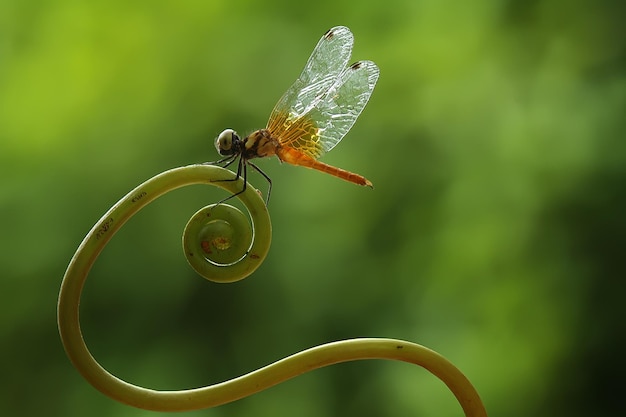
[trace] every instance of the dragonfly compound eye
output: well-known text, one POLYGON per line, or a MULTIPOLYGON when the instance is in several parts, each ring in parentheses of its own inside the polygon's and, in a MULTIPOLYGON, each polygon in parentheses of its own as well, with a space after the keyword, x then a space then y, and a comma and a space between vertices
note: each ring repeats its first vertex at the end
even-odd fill
POLYGON ((235 131, 231 129, 226 129, 217 137, 215 142, 215 146, 218 152, 222 155, 228 155, 233 154, 233 142, 238 137, 235 131))

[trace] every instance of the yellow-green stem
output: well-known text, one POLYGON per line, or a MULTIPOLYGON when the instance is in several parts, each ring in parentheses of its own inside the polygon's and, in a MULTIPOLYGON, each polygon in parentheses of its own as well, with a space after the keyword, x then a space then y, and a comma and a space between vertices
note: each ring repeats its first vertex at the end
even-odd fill
MULTIPOLYGON (((240 377, 218 384, 196 389, 176 391, 160 391, 143 388, 123 381, 102 368, 90 353, 82 337, 79 319, 79 306, 82 290, 89 271, 106 244, 127 220, 148 204, 169 191, 191 184, 210 184, 224 188, 234 193, 242 189, 243 181, 220 181, 234 178, 232 172, 210 165, 192 165, 164 172, 143 183, 120 200, 101 218, 87 235, 72 258, 61 285, 58 303, 58 325, 62 341, 69 358, 85 379, 100 391, 116 400, 139 408, 158 411, 186 411, 211 407, 237 400, 314 369, 341 362, 369 359, 384 359, 405 361, 424 367, 444 382, 457 398, 467 417, 485 417, 486 412, 478 394, 464 375, 444 357, 420 345, 400 340, 388 339, 352 339, 322 345, 298 353, 240 377)), ((249 276, 263 261, 268 252, 271 240, 271 225, 266 207, 262 199, 249 184, 246 191, 238 196, 245 204, 252 218, 254 239, 244 256, 220 266, 212 264, 206 268, 192 264, 198 260, 205 261, 202 249, 193 245, 202 239, 184 236, 184 251, 193 267, 207 279, 219 282, 232 282, 249 276)), ((209 207, 198 213, 198 219, 219 217, 219 210, 209 207)), ((241 232, 234 230, 234 236, 241 232)))

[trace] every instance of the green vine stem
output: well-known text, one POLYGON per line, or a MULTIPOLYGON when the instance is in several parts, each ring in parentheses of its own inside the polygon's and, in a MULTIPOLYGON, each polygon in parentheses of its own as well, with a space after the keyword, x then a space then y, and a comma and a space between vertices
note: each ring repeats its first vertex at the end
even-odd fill
MULTIPOLYGON (((158 391, 137 386, 124 381, 106 371, 91 355, 82 336, 79 320, 79 307, 82 290, 89 271, 106 244, 127 220, 152 201, 170 191, 190 184, 208 184, 221 187, 234 193, 243 187, 243 181, 220 181, 232 178, 234 174, 227 170, 209 165, 192 165, 167 171, 150 179, 133 190, 112 207, 96 224, 83 240, 69 265, 61 285, 58 303, 58 325, 62 343, 71 361, 85 379, 103 393, 116 400, 138 408, 157 411, 188 411, 216 406, 240 399, 312 370, 340 362, 369 359, 384 359, 404 361, 422 366, 443 381, 456 397, 467 416, 482 417, 487 415, 479 395, 466 377, 451 363, 441 355, 423 346, 401 340, 368 338, 346 340, 317 346, 295 354, 252 372, 225 382, 200 388, 176 391, 158 391)), ((263 261, 268 252, 271 240, 271 225, 267 209, 262 199, 253 187, 248 185, 245 192, 238 196, 250 213, 252 225, 234 207, 224 204, 208 206, 198 211, 189 221, 183 236, 183 246, 186 257, 194 269, 207 279, 218 282, 233 282, 249 276, 263 261)))

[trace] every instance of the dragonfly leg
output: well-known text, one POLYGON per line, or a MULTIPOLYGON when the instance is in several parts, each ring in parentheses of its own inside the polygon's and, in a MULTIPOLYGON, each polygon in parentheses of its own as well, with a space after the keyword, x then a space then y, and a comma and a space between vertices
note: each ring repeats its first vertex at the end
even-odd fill
MULTIPOLYGON (((247 186, 247 165, 249 165, 259 173, 267 180, 269 184, 266 201, 266 206, 268 205, 272 188, 272 181, 270 177, 254 164, 243 158, 239 158, 237 172, 235 177, 231 179, 215 180, 210 182, 237 181, 241 177, 243 177, 244 183, 242 190, 218 202, 218 205, 225 202, 234 197, 244 192, 247 186)), ((226 162, 222 167, 227 167, 234 162, 236 158, 230 157, 208 164, 217 165, 226 162)))
POLYGON ((207 162, 202 163, 202 165, 215 165, 224 168, 228 167, 231 164, 236 160, 237 155, 231 155, 217 161, 207 162))
POLYGON ((254 164, 250 162, 247 163, 264 177, 268 182, 269 184, 266 200, 266 206, 268 205, 270 198, 272 187, 272 181, 270 177, 265 173, 257 166, 254 164))
MULTIPOLYGON (((240 178, 243 170, 243 180, 244 184, 241 190, 223 199, 216 203, 216 206, 221 204, 237 196, 245 191, 247 186, 247 161, 242 158, 239 158, 238 167, 237 172, 235 178, 212 181, 210 182, 217 182, 236 181, 240 178)), ((234 159, 228 162, 227 166, 234 161, 234 159)))

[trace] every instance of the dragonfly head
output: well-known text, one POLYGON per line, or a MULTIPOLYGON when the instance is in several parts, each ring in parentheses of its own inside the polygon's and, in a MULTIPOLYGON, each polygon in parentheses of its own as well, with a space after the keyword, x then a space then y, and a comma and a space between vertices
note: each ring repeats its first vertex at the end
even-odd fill
POLYGON ((215 142, 215 146, 219 154, 224 156, 237 154, 241 152, 241 139, 233 129, 226 129, 216 138, 215 142))

